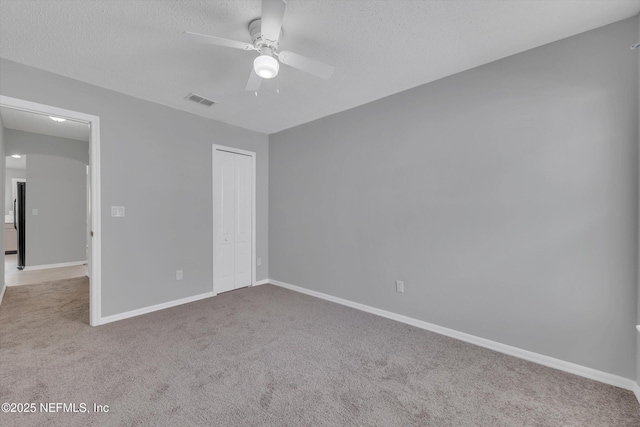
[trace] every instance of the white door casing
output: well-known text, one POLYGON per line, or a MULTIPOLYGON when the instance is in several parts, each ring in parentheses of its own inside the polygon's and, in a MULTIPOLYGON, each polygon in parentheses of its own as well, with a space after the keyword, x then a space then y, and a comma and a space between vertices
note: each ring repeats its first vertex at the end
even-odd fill
POLYGON ((0 95, 0 105, 20 110, 53 116, 67 118, 88 123, 90 127, 89 156, 90 165, 89 174, 89 184, 91 189, 90 210, 91 240, 89 244, 88 259, 88 265, 90 298, 90 326, 100 325, 102 320, 101 311, 101 218, 100 153, 100 117, 49 105, 32 102, 7 96, 0 95))
POLYGON ((255 281, 255 153, 228 147, 214 145, 212 154, 213 224, 213 295, 242 287, 251 286, 255 281))

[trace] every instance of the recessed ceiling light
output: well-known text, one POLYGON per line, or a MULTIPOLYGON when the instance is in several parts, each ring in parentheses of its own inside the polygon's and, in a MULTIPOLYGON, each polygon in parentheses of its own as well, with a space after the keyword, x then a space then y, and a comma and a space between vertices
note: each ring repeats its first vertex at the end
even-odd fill
POLYGON ((16 158, 17 159, 21 158, 21 155, 17 154, 11 155, 12 158, 16 158))
POLYGON ((66 121, 66 119, 57 117, 49 116, 50 119, 56 122, 62 122, 66 121))

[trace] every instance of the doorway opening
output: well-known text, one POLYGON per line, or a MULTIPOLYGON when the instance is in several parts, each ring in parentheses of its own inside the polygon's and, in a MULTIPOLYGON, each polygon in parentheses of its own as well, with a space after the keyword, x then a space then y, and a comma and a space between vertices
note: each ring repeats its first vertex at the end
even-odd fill
POLYGON ((99 325, 101 319, 100 288, 101 255, 100 246, 100 164, 99 117, 0 95, 0 112, 5 126, 5 154, 12 160, 24 156, 26 176, 16 183, 18 189, 16 197, 7 187, 14 182, 5 182, 5 222, 6 284, 10 286, 23 281, 36 283, 82 276, 89 277, 89 322, 91 326, 99 325), (11 229, 15 230, 15 256, 12 249, 11 229), (50 230, 47 234, 44 240, 43 230, 50 230), (10 273, 21 277, 9 278, 10 273), (11 198, 10 208, 6 203, 11 198), (47 143, 41 143, 48 137, 47 143))

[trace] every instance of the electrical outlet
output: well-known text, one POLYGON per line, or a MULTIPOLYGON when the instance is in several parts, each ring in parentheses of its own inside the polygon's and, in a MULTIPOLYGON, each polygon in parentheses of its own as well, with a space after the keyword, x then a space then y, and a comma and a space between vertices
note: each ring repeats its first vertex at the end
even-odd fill
POLYGON ((404 282, 402 281, 396 281, 396 291, 402 293, 404 293, 404 282))
POLYGON ((176 280, 182 280, 183 278, 183 270, 176 270, 176 280))
POLYGON ((261 266, 262 263, 261 258, 257 258, 257 266, 261 266))

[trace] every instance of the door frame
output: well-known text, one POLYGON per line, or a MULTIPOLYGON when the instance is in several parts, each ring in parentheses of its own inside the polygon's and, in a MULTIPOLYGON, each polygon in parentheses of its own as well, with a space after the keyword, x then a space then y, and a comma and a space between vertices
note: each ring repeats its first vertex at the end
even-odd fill
POLYGON ((256 242, 256 152, 249 151, 223 145, 213 144, 212 149, 212 223, 213 226, 212 231, 212 284, 213 296, 218 295, 215 286, 215 273, 216 269, 215 260, 215 206, 215 168, 214 170, 216 152, 221 151, 248 156, 252 158, 251 197, 252 202, 251 217, 251 233, 252 255, 251 266, 252 270, 251 275, 251 284, 248 286, 254 286, 256 282, 257 259, 256 242))
POLYGON ((91 197, 89 201, 91 213, 90 223, 93 233, 93 237, 90 242, 91 248, 91 255, 88 267, 90 286, 90 326, 99 326, 101 319, 101 200, 100 169, 100 120, 98 116, 92 115, 48 105, 33 102, 11 97, 0 95, 0 106, 13 108, 19 110, 88 122, 90 126, 89 157, 91 197))

